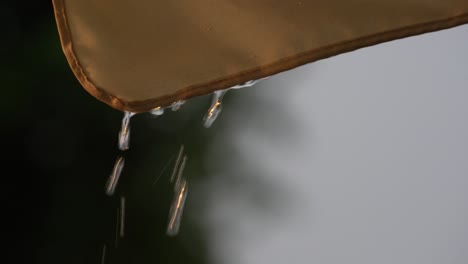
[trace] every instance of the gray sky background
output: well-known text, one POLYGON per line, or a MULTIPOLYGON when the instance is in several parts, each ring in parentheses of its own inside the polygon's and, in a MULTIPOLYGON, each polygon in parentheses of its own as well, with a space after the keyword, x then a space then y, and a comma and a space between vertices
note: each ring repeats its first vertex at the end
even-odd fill
POLYGON ((216 263, 248 264, 274 263, 367 264, 468 263, 468 103, 468 25, 390 42, 319 61, 275 76, 254 87, 228 93, 229 101, 213 127, 216 131, 210 154, 205 159, 210 171, 210 180, 194 185, 190 195, 202 197, 199 202, 190 204, 186 215, 202 223, 210 237, 210 248, 216 263))

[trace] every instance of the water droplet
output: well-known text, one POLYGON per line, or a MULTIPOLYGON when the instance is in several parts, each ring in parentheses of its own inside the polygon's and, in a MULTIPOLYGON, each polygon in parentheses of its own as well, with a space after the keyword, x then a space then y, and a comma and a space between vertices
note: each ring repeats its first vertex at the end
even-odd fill
POLYGON ((229 89, 225 89, 227 90, 219 90, 214 92, 213 95, 212 103, 207 113, 204 118, 204 127, 209 128, 214 122, 217 118, 222 109, 222 99, 229 89))
POLYGON ((180 227, 183 211, 188 189, 187 182, 184 178, 181 183, 179 187, 180 187, 176 192, 170 208, 169 221, 167 229, 167 232, 166 232, 168 236, 174 236, 178 234, 180 227))
POLYGON ((164 114, 164 110, 166 109, 159 107, 157 107, 151 110, 150 111, 151 114, 156 116, 160 116, 164 114))
POLYGON ((118 143, 119 149, 123 151, 128 149, 129 147, 130 133, 130 120, 133 115, 135 115, 135 113, 129 112, 125 112, 122 121, 122 125, 121 130, 119 133, 119 138, 118 143))
POLYGON ((218 116, 222 109, 222 100, 224 96, 227 92, 228 91, 232 89, 239 89, 247 87, 250 87, 265 79, 269 78, 269 76, 267 77, 255 80, 251 80, 246 82, 242 84, 236 85, 224 90, 220 90, 213 92, 213 96, 212 103, 207 113, 204 117, 203 122, 205 127, 208 128, 212 125, 218 116))
POLYGON ((182 100, 178 100, 180 101, 175 102, 171 105, 171 109, 172 111, 176 111, 179 110, 182 105, 185 104, 186 101, 182 100))
POLYGON ((123 157, 121 156, 119 157, 118 157, 114 165, 113 171, 112 172, 108 179, 107 183, 106 184, 106 194, 111 197, 114 193, 120 177, 122 171, 124 166, 125 161, 123 157))

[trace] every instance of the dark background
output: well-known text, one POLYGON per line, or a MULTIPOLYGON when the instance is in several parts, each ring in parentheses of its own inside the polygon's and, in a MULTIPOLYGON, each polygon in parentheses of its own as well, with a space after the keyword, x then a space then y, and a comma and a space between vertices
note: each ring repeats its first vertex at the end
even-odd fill
POLYGON ((200 161, 211 132, 202 128, 201 119, 209 103, 207 98, 196 99, 177 112, 171 112, 159 118, 144 114, 134 116, 131 123, 132 133, 130 150, 125 152, 126 164, 114 198, 104 194, 104 187, 118 153, 117 146, 117 136, 123 114, 89 95, 79 84, 69 67, 61 49, 51 1, 11 1, 0 4, 2 32, 1 51, 2 106, 1 129, 3 156, 2 160, 3 202, 6 207, 1 216, 7 221, 4 227, 8 263, 101 263, 102 245, 107 244, 107 263, 207 263, 205 240, 198 226, 185 219, 178 237, 170 238, 165 235, 168 214, 172 193, 167 180, 169 175, 165 173, 156 185, 152 186, 154 179, 184 142, 190 159, 187 169, 189 175, 203 175, 203 168, 200 161), (121 194, 127 199, 126 236, 115 249, 114 236, 116 212, 121 194))

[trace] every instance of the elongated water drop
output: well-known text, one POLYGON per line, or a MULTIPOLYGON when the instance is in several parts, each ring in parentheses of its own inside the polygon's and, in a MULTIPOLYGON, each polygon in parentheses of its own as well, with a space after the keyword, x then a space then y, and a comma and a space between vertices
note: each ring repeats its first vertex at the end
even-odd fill
POLYGON ((178 234, 180 227, 183 211, 188 189, 187 182, 184 178, 181 183, 180 187, 176 192, 170 208, 169 220, 167 230, 167 235, 172 236, 174 236, 178 234))
POLYGON ((108 179, 107 183, 106 184, 106 194, 111 197, 114 193, 119 179, 124 166, 125 161, 123 157, 121 156, 119 157, 118 157, 114 165, 113 171, 112 172, 108 179))
POLYGON ((182 160, 182 162, 178 170, 177 177, 174 185, 174 189, 177 193, 178 188, 179 189, 182 182, 184 178, 183 179, 183 174, 185 167, 187 159, 187 156, 185 155, 182 160))
POLYGON ((220 90, 213 92, 213 96, 212 103, 208 111, 203 120, 204 124, 205 127, 208 128, 212 125, 218 116, 222 109, 222 100, 224 96, 227 92, 228 91, 232 89, 239 89, 253 86, 259 82, 268 78, 270 77, 266 77, 259 79, 255 80, 251 80, 241 84, 233 86, 224 90, 220 90))
POLYGON ((184 151, 184 145, 181 145, 180 149, 179 150, 178 156, 175 163, 170 180, 171 184, 175 179, 176 175, 178 174, 180 161, 182 160, 182 156, 184 151))
POLYGON ((129 148, 130 130, 130 120, 133 115, 135 115, 135 113, 129 112, 125 112, 122 121, 122 125, 121 130, 119 133, 119 142, 118 140, 119 149, 123 151, 128 149, 129 148))
POLYGON ((227 93, 228 89, 224 90, 219 90, 214 92, 213 95, 212 103, 207 113, 204 118, 204 127, 209 128, 214 122, 218 116, 222 109, 222 100, 225 94, 227 93))
POLYGON ((153 109, 149 112, 153 115, 156 116, 160 116, 164 114, 164 108, 160 107, 158 107, 153 109))

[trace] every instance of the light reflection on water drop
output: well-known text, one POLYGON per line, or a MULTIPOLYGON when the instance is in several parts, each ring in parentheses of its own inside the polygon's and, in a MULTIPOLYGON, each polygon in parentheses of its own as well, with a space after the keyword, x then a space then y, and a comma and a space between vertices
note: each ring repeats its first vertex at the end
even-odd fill
POLYGON ((181 145, 178 156, 174 166, 170 181, 174 184, 174 195, 169 214, 169 220, 166 232, 168 236, 176 236, 179 232, 182 215, 187 194, 187 182, 183 174, 184 172, 187 160, 187 155, 184 154, 184 145, 181 145))
POLYGON ((118 157, 114 165, 113 171, 112 172, 108 179, 107 183, 106 184, 106 194, 111 197, 114 193, 120 177, 122 171, 124 166, 125 161, 123 157, 121 156, 119 157, 118 157))
POLYGON ((160 116, 164 114, 164 110, 166 109, 160 107, 156 107, 158 108, 155 108, 151 110, 150 109, 150 114, 154 115, 155 116, 160 116))
POLYGON ((178 171, 176 180, 174 186, 174 191, 178 191, 184 178, 183 177, 183 172, 184 172, 187 159, 187 156, 185 155, 182 160, 182 162, 180 166, 178 171))
POLYGON ((239 89, 253 86, 259 82, 268 78, 270 77, 266 77, 259 79, 255 80, 251 80, 241 84, 233 86, 224 90, 220 90, 213 92, 213 97, 211 105, 207 113, 204 117, 203 121, 205 129, 211 127, 215 120, 216 120, 222 109, 222 101, 224 96, 227 92, 228 91, 232 89, 239 89))
POLYGON ((171 110, 174 111, 178 111, 183 104, 185 104, 185 101, 184 100, 180 100, 176 102, 174 102, 171 106, 171 110))
POLYGON ((121 130, 119 133, 119 138, 118 143, 119 149, 123 151, 128 149, 129 147, 130 133, 130 120, 133 115, 135 115, 135 113, 129 112, 124 112, 124 116, 122 120, 122 125, 121 130))
POLYGON ((167 229, 167 232, 166 232, 168 236, 174 236, 178 234, 180 227, 181 220, 185 203, 186 198, 188 189, 187 182, 184 178, 180 184, 179 188, 176 192, 173 201, 171 205, 169 217, 169 221, 167 229))
POLYGON ((204 127, 207 128, 211 127, 211 126, 217 118, 222 109, 222 100, 225 94, 227 93, 228 89, 224 90, 214 91, 213 96, 212 103, 207 113, 204 118, 204 127))
MULTIPOLYGON (((181 145, 178 155, 178 156, 175 163, 170 180, 171 184, 174 181, 177 174, 178 168, 184 152, 184 145, 181 145)), ((184 165, 185 167, 185 164, 184 165)))

